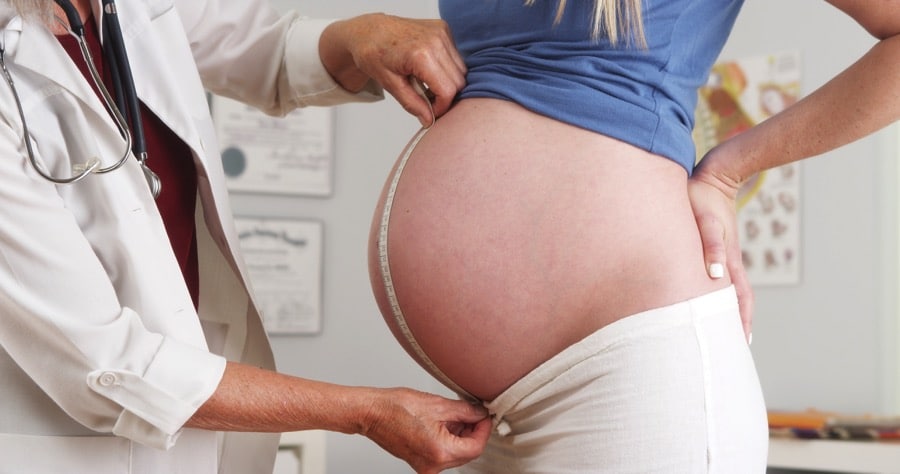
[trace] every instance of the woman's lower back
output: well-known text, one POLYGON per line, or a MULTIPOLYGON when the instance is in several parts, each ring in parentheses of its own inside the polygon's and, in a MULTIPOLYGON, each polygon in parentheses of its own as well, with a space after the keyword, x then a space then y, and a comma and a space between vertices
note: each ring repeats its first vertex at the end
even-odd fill
MULTIPOLYGON (((613 139, 539 116, 508 102, 489 99, 471 99, 460 102, 423 137, 410 155, 393 195, 386 251, 393 289, 411 335, 431 361, 456 384, 480 399, 491 400, 541 363, 604 326, 629 315, 692 298, 727 286, 730 282, 710 280, 706 275, 699 236, 686 193, 686 172, 675 163, 613 139)), ((375 296, 387 322, 402 345, 419 359, 398 326, 385 291, 378 245, 385 195, 377 207, 371 239, 370 270, 375 296)))

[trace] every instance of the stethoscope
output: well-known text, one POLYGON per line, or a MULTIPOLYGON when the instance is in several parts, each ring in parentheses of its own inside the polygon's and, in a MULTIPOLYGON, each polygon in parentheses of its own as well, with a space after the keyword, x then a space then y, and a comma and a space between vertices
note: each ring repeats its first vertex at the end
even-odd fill
POLYGON ((84 26, 78 12, 69 0, 55 0, 65 13, 68 21, 68 31, 76 39, 93 81, 99 91, 105 105, 112 115, 118 129, 126 144, 122 157, 110 166, 101 167, 99 158, 94 157, 85 163, 73 166, 72 174, 67 177, 56 177, 44 170, 35 157, 23 108, 14 82, 5 62, 5 44, 0 44, 0 67, 12 91, 22 123, 25 144, 31 166, 44 178, 56 184, 69 184, 77 182, 93 173, 102 174, 118 169, 127 161, 129 154, 133 153, 140 165, 153 197, 157 199, 161 190, 161 180, 147 165, 147 157, 146 145, 140 113, 140 106, 137 96, 114 0, 102 0, 103 13, 102 18, 102 26, 106 44, 103 49, 104 58, 108 63, 116 96, 115 101, 104 85, 85 40, 84 26))

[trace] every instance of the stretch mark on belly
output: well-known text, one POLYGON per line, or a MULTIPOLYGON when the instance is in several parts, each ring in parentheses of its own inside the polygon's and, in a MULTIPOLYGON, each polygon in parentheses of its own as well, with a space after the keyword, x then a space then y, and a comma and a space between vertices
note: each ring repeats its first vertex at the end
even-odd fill
MULTIPOLYGON (((397 187, 404 168, 415 147, 434 124, 434 119, 430 125, 422 128, 412 139, 403 152, 389 185, 386 195, 380 223, 377 243, 379 256, 379 266, 386 295, 395 321, 407 341, 419 359, 432 375, 449 388, 464 398, 474 402, 479 400, 460 387, 438 368, 417 342, 408 325, 399 304, 392 279, 388 253, 388 231, 393 202, 397 187)), ((412 84, 422 96, 427 98, 421 85, 413 79, 412 84)))

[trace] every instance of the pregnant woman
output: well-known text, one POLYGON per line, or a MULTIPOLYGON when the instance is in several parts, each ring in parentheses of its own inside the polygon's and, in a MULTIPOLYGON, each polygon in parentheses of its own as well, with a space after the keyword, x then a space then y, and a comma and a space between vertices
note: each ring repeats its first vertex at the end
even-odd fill
POLYGON ((371 228, 370 269, 376 299, 396 339, 425 369, 463 397, 486 405, 494 416, 495 432, 483 456, 468 467, 472 472, 615 473, 764 473, 767 439, 765 407, 730 278, 710 279, 688 189, 695 158, 691 134, 695 101, 743 3, 738 0, 592 1, 440 0, 440 10, 468 64, 468 83, 455 106, 430 128, 420 131, 402 154, 388 180, 371 228))

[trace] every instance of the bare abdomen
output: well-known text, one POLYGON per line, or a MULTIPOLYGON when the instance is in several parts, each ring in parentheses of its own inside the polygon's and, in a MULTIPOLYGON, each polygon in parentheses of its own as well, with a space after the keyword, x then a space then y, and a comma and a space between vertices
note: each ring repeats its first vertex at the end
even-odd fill
MULTIPOLYGON (((530 370, 581 338, 618 319, 640 311, 681 301, 728 285, 726 281, 713 282, 706 277, 697 230, 686 197, 686 173, 676 164, 618 141, 535 115, 509 102, 486 99, 463 100, 425 135, 410 157, 397 186, 390 215, 387 251, 395 294, 411 333, 431 360, 456 383, 475 396, 489 401, 530 370)), ((377 239, 384 201, 384 195, 375 212, 370 242, 370 272, 375 296, 389 326, 407 351, 410 346, 400 333, 386 298, 378 257, 377 239)))

